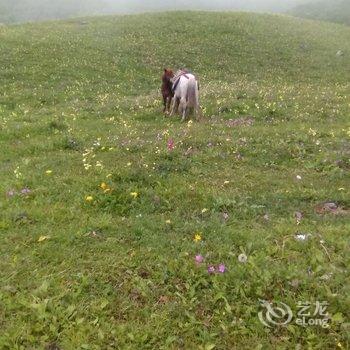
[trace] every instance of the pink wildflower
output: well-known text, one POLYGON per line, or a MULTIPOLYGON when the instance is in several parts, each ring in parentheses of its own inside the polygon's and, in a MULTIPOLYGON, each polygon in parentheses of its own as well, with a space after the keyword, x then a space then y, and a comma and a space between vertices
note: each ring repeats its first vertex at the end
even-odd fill
POLYGON ((218 267, 217 271, 220 273, 225 273, 226 271, 226 266, 224 264, 220 264, 218 267))
POLYGON ((169 138, 167 145, 168 150, 171 151, 174 149, 175 145, 174 140, 170 139, 169 138))
POLYGON ((205 258, 201 255, 196 255, 195 257, 195 261, 198 265, 199 264, 203 263, 204 259, 205 258))

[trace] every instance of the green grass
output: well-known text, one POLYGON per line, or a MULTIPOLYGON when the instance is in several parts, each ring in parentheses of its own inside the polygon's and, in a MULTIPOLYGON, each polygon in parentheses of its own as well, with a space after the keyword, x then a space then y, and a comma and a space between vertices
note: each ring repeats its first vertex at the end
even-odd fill
POLYGON ((345 208, 350 208, 349 191, 350 29, 342 26, 298 20, 290 17, 246 14, 171 13, 165 14, 88 19, 83 26, 80 20, 0 27, 1 72, 0 101, 1 241, 0 282, 0 349, 129 349, 329 349, 349 347, 349 216, 318 215, 314 206, 323 201, 335 201, 345 208), (177 67, 182 65, 191 68, 199 77, 201 84, 201 103, 206 117, 200 122, 181 123, 179 118, 163 118, 159 93, 160 75, 164 66, 177 67), (328 328, 290 326, 267 329, 258 320, 259 299, 281 301, 290 305, 295 313, 298 301, 328 301, 328 313, 334 316, 328 328), (208 275, 207 265, 224 263, 228 271, 224 274, 208 275), (252 117, 254 124, 233 126, 231 119, 252 117), (311 233, 308 242, 298 242, 293 236, 298 233, 311 233), (205 255, 205 262, 199 267, 193 262, 196 254, 205 255), (298 210, 305 215, 299 226, 293 215, 298 210), (240 263, 236 257, 243 252, 249 257, 246 264, 240 263), (170 138, 176 143, 173 151, 166 149, 170 138), (31 189, 29 195, 18 194, 25 186, 31 189), (192 238, 201 231, 202 241, 197 243, 192 238), (103 182, 112 190, 106 193, 100 187, 103 182), (5 195, 10 189, 17 192, 14 196, 5 195), (335 56, 340 47, 344 56, 335 56), (330 280, 321 278, 332 273, 330 280))

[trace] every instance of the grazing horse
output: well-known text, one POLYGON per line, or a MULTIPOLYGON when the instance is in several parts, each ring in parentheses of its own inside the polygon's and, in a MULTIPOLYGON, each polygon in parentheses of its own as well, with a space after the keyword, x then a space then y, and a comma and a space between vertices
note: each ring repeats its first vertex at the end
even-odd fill
POLYGON ((186 70, 179 70, 175 75, 173 79, 174 87, 173 85, 174 97, 175 101, 173 107, 171 115, 173 115, 177 112, 178 108, 182 114, 182 121, 184 121, 190 109, 193 109, 195 116, 198 118, 200 110, 199 103, 199 85, 197 80, 195 76, 186 70))
POLYGON ((172 79, 174 76, 173 70, 169 69, 164 69, 164 72, 162 78, 162 85, 161 90, 163 98, 163 104, 164 106, 163 113, 169 113, 170 111, 171 102, 174 95, 173 90, 173 84, 172 79))

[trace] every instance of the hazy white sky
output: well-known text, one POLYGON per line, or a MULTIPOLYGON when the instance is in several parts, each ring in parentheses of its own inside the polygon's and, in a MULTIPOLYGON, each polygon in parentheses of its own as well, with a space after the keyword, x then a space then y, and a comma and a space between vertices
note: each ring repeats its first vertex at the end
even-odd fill
POLYGON ((265 11, 279 11, 288 9, 299 4, 309 2, 314 0, 104 0, 115 8, 118 8, 123 11, 133 10, 162 9, 166 8, 177 9, 185 9, 189 8, 202 9, 235 9, 265 11))
POLYGON ((316 0, 0 0, 0 22, 8 19, 14 21, 38 20, 43 19, 72 17, 82 15, 88 15, 112 13, 129 13, 149 11, 180 10, 192 9, 203 10, 243 10, 254 11, 277 12, 282 12, 302 3, 305 3, 316 0))

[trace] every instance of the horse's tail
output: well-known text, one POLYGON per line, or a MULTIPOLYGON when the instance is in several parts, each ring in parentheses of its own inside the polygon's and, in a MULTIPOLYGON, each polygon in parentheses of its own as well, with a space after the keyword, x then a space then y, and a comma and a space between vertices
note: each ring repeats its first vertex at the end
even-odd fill
POLYGON ((190 78, 188 83, 187 94, 187 107, 192 108, 193 108, 197 107, 198 103, 198 87, 197 82, 195 78, 190 78))

